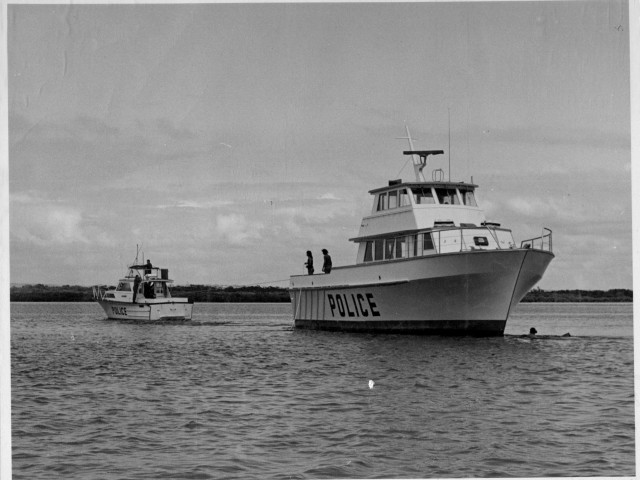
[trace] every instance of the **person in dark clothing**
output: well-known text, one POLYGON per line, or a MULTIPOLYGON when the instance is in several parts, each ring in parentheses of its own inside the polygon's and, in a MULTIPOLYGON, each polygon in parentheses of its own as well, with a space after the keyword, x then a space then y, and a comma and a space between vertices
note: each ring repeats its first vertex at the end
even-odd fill
POLYGON ((144 283, 143 288, 143 293, 145 297, 146 298, 151 299, 155 298, 154 286, 154 282, 148 282, 148 281, 144 283))
POLYGON ((323 257, 324 255, 324 260, 322 270, 325 274, 329 274, 331 272, 332 266, 332 262, 331 258, 326 249, 322 249, 323 257))
POLYGON ((138 288, 140 284, 141 280, 141 277, 138 275, 136 275, 134 280, 133 287, 133 298, 132 303, 135 303, 137 294, 138 292, 138 288))
POLYGON ((314 272, 313 259, 311 251, 306 251, 307 257, 307 262, 304 264, 307 269, 309 275, 313 275, 314 272))
POLYGON ((153 268, 151 263, 149 259, 148 259, 145 266, 145 275, 151 274, 152 272, 152 268, 153 268))

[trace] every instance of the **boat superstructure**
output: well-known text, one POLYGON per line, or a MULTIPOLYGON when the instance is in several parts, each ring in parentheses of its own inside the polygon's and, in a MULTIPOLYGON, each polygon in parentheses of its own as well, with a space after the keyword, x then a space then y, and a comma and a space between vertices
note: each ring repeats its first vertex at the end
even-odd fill
POLYGON ((334 267, 329 274, 302 275, 290 276, 290 289, 295 327, 328 330, 427 334, 482 335, 502 335, 511 310, 541 278, 553 257, 551 230, 543 228, 539 237, 516 243, 510 230, 488 220, 476 201, 475 190, 479 187, 472 183, 445 181, 443 170, 433 170, 431 180, 425 180, 423 172, 429 157, 442 154, 442 150, 411 150, 403 152, 413 158, 415 181, 391 180, 387 185, 370 191, 374 201, 371 213, 363 218, 358 235, 350 240, 358 244, 356 265, 334 267))
POLYGON ((93 286, 93 297, 104 310, 109 319, 122 319, 144 321, 182 320, 192 320, 193 302, 187 298, 172 297, 169 286, 173 282, 168 275, 168 269, 154 267, 150 264, 140 264, 135 263, 128 267, 128 273, 119 280, 117 287, 93 286))

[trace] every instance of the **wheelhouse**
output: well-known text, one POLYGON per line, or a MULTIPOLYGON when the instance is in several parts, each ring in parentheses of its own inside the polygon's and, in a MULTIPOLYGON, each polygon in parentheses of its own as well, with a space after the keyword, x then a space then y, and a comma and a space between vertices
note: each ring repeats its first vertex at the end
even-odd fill
POLYGON ((120 283, 127 282, 129 291, 133 292, 137 283, 137 295, 141 295, 145 298, 150 299, 166 299, 171 298, 169 283, 174 282, 168 278, 168 269, 143 265, 133 265, 129 267, 129 272, 125 278, 119 281, 120 283), (136 276, 139 278, 136 283, 136 276))
POLYGON ((133 265, 129 267, 127 275, 119 280, 117 286, 104 289, 104 287, 94 288, 94 297, 102 299, 108 299, 122 301, 131 301, 134 297, 134 289, 138 291, 135 292, 135 298, 142 300, 159 299, 159 300, 172 298, 169 285, 174 281, 168 278, 168 269, 153 267, 146 265, 133 265))
POLYGON ((475 197, 474 191, 477 185, 464 183, 439 182, 427 183, 404 183, 400 180, 391 180, 388 187, 376 189, 368 192, 375 195, 374 205, 372 214, 404 207, 424 206, 428 205, 435 206, 462 206, 474 208, 478 207, 475 197))
POLYGON ((416 181, 389 180, 388 185, 369 191, 373 196, 373 204, 370 215, 363 218, 358 236, 350 240, 359 243, 357 263, 379 262, 463 251, 516 248, 511 230, 500 228, 499 224, 487 222, 483 211, 478 205, 475 192, 477 185, 472 183, 444 181, 442 169, 434 170, 430 181, 425 180, 422 170, 426 165, 427 156, 441 154, 442 150, 412 151, 403 152, 414 157, 416 181))

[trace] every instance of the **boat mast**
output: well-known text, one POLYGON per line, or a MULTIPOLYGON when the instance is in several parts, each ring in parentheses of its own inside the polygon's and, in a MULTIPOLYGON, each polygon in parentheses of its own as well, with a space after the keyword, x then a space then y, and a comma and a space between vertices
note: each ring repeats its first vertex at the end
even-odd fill
POLYGON ((449 166, 448 170, 449 182, 451 181, 451 158, 450 154, 451 144, 451 139, 450 118, 450 108, 448 108, 448 154, 449 166))

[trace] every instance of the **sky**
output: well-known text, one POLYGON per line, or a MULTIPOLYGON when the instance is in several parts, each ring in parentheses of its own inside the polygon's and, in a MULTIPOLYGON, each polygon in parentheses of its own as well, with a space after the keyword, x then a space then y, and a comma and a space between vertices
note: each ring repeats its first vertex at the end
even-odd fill
POLYGON ((7 11, 9 240, 11 283, 74 285, 114 284, 137 255, 168 269, 177 284, 260 285, 287 286, 290 274, 303 274, 308 249, 319 259, 322 247, 330 250, 334 266, 354 264, 357 246, 347 240, 357 235, 361 218, 371 212, 372 198, 368 191, 395 179, 413 180, 413 169, 403 156, 405 125, 409 126, 417 149, 443 149, 446 153, 429 165, 447 171, 451 160, 451 179, 478 183, 477 200, 489 219, 511 229, 517 242, 539 235, 544 227, 552 229, 555 258, 538 286, 546 290, 633 288, 632 245, 629 4, 621 1, 268 4, 43 5, 11 4, 7 11))

